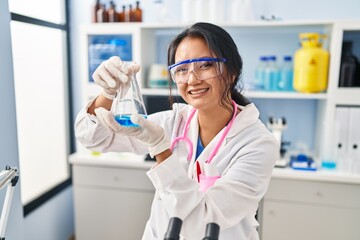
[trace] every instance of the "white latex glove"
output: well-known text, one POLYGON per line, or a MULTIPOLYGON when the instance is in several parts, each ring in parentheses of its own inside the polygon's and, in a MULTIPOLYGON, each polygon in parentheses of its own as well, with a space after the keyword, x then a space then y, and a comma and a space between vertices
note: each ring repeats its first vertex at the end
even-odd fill
POLYGON ((121 87, 126 87, 126 84, 129 80, 132 74, 136 74, 140 69, 140 65, 134 62, 131 65, 127 62, 123 62, 118 56, 113 56, 108 59, 100 64, 95 71, 92 76, 96 84, 102 87, 102 95, 111 100, 113 100, 115 96, 117 90, 121 87))
POLYGON ((126 127, 119 124, 114 118, 113 114, 109 111, 103 108, 96 108, 95 111, 96 115, 101 123, 111 131, 117 133, 128 136, 133 137, 137 139, 143 143, 148 147, 150 156, 153 157, 158 154, 170 148, 170 142, 168 138, 165 133, 164 129, 158 125, 144 118, 140 115, 132 115, 130 120, 134 123, 139 125, 139 127, 126 127))

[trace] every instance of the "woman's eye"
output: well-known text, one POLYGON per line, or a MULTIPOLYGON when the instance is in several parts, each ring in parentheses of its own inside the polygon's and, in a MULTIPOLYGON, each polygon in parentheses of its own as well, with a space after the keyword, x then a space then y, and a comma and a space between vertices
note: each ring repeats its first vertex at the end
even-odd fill
POLYGON ((182 75, 187 73, 188 69, 186 68, 180 68, 176 69, 175 73, 178 75, 182 75))
POLYGON ((212 62, 205 62, 200 65, 200 69, 207 69, 212 67, 214 63, 212 62))

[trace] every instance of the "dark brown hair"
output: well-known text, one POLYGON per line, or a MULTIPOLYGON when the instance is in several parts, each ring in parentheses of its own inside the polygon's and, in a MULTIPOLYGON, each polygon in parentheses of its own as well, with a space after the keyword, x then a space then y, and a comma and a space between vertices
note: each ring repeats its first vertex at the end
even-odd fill
MULTIPOLYGON (((180 43, 187 37, 194 38, 200 38, 205 41, 210 51, 218 58, 226 58, 225 69, 226 76, 222 76, 223 81, 220 82, 224 90, 221 94, 222 98, 220 100, 219 104, 225 107, 231 105, 230 99, 226 96, 231 92, 231 99, 235 101, 238 104, 244 106, 251 102, 240 93, 242 90, 242 85, 241 78, 242 74, 243 62, 236 45, 229 33, 219 26, 210 23, 200 22, 185 29, 172 40, 168 49, 168 64, 169 66, 175 63, 175 54, 180 43)), ((172 105, 173 99, 171 92, 171 87, 170 88, 170 95, 169 100, 172 105)), ((171 86, 172 81, 169 77, 169 86, 171 86)), ((232 112, 232 109, 228 110, 232 112)))

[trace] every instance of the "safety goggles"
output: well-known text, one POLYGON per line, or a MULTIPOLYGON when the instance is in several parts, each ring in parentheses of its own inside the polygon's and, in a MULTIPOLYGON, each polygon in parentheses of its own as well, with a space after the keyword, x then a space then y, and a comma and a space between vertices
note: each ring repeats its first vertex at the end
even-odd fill
POLYGON ((191 73, 193 73, 195 77, 199 80, 205 80, 213 78, 218 76, 223 73, 223 65, 228 61, 224 58, 197 58, 195 59, 191 59, 182 61, 174 64, 168 67, 171 76, 174 82, 179 84, 183 84, 188 82, 191 73))

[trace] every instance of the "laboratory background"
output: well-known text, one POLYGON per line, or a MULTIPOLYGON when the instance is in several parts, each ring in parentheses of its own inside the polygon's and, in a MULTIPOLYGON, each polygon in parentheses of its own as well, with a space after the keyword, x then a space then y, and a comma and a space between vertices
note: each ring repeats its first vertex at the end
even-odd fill
POLYGON ((224 27, 234 39, 244 62, 243 82, 244 94, 260 109, 260 118, 281 144, 280 158, 276 163, 268 190, 260 204, 257 215, 260 226, 258 230, 262 240, 302 239, 331 240, 360 240, 360 124, 360 0, 287 0, 128 0, 73 1, 69 0, 6 0, 0 2, 0 100, 2 104, 0 122, 0 211, 0 239, 31 240, 140 239, 149 214, 154 189, 145 172, 155 163, 147 156, 139 156, 128 153, 102 153, 85 150, 74 138, 74 124, 76 115, 99 91, 90 76, 100 62, 116 54, 126 61, 136 61, 142 66, 137 78, 148 113, 169 109, 167 102, 168 90, 166 56, 168 42, 186 26, 198 21, 208 21, 224 27))

